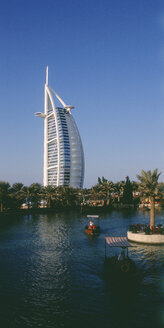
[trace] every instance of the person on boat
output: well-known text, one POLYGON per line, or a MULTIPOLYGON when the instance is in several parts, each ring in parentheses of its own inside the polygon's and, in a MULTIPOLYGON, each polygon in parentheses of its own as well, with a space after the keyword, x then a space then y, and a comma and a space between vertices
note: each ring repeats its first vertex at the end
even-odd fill
POLYGON ((123 249, 120 254, 118 256, 118 261, 123 261, 125 258, 125 254, 123 249))
POLYGON ((89 225, 89 229, 94 230, 95 228, 95 226, 92 220, 91 222, 90 220, 89 225))

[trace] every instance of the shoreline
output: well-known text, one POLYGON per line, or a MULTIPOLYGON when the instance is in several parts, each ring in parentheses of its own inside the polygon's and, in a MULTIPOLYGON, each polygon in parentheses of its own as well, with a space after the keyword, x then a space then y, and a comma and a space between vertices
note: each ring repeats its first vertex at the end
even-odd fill
POLYGON ((94 213, 92 214, 99 213, 105 213, 110 212, 113 210, 122 210, 127 209, 136 210, 139 208, 138 207, 132 204, 127 205, 129 204, 116 205, 116 204, 113 206, 105 206, 99 207, 101 206, 92 206, 94 207, 88 206, 71 206, 48 208, 39 208, 23 209, 9 210, 5 210, 2 212, 0 212, 0 218, 4 216, 17 215, 22 215, 37 214, 55 213, 69 211, 76 211, 80 212, 84 214, 89 213, 89 214, 94 213))

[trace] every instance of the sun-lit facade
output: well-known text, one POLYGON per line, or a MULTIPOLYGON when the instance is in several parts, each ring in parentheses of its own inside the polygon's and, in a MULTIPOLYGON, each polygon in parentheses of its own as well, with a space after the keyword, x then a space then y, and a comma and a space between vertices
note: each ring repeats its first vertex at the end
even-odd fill
POLYGON ((54 90, 51 89, 48 84, 48 67, 47 69, 46 81, 45 88, 45 100, 44 113, 35 113, 35 116, 44 118, 44 163, 43 182, 44 186, 50 185, 57 186, 70 186, 76 188, 83 188, 84 172, 84 157, 82 144, 79 132, 74 119, 70 111, 75 107, 71 106, 67 106, 54 90), (55 107, 55 101, 54 103, 55 96, 62 106, 60 107, 55 107))

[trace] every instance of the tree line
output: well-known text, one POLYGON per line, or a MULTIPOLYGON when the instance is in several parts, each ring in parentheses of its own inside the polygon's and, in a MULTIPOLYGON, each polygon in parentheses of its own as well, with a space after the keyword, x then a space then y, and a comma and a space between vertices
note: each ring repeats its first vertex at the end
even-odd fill
POLYGON ((151 203, 154 204, 156 199, 163 201, 164 191, 164 182, 157 182, 160 175, 157 169, 152 172, 142 170, 140 175, 136 175, 139 181, 130 181, 128 175, 125 180, 114 183, 103 177, 101 179, 99 176, 97 184, 88 189, 87 188, 81 189, 77 189, 65 186, 54 187, 50 185, 45 187, 38 183, 34 183, 29 186, 25 186, 21 183, 15 183, 11 186, 8 182, 0 181, 0 211, 9 210, 13 210, 22 208, 22 204, 25 204, 28 209, 33 208, 37 208, 43 206, 49 208, 61 208, 70 207, 85 206, 95 202, 95 203, 102 202, 104 207, 109 207, 115 204, 138 204, 143 199, 149 198, 151 203))

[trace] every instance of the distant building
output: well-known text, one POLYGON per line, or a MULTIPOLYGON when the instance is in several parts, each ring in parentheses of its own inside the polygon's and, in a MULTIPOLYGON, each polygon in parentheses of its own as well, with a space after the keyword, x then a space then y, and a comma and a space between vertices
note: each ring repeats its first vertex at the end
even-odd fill
POLYGON ((70 186, 76 188, 83 188, 84 172, 84 157, 82 144, 79 132, 73 117, 70 110, 75 107, 66 105, 63 100, 59 97, 57 93, 49 87, 48 82, 48 66, 47 68, 46 74, 45 95, 45 100, 44 113, 39 112, 35 113, 35 116, 40 117, 44 119, 44 167, 43 182, 44 186, 50 185, 57 186, 70 186), (58 98, 56 99, 61 103, 62 107, 55 107, 54 97, 58 98))

